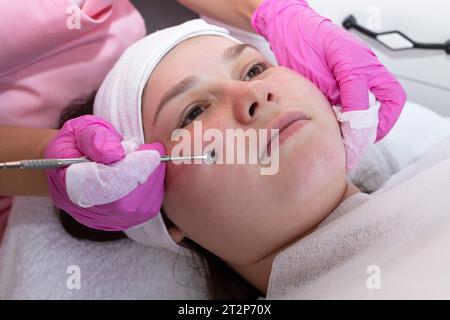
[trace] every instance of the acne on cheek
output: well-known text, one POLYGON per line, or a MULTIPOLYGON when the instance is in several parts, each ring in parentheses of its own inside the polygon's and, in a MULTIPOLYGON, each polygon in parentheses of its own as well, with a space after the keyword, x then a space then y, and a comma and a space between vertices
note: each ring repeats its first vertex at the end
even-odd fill
POLYGON ((166 189, 171 188, 178 192, 182 192, 185 190, 185 186, 190 185, 190 186, 195 185, 198 183, 204 183, 204 179, 208 174, 206 170, 212 170, 212 165, 204 163, 200 163, 196 164, 192 159, 192 163, 187 164, 181 163, 168 162, 166 172, 165 185, 166 189))
POLYGON ((185 164, 176 165, 171 163, 166 172, 165 187, 164 207, 175 215, 174 217, 170 217, 174 222, 185 221, 176 213, 197 212, 205 200, 205 194, 209 193, 215 187, 211 185, 211 176, 203 171, 211 166, 207 165, 185 164))
POLYGON ((196 174, 193 171, 197 165, 185 164, 176 164, 168 161, 166 170, 165 185, 166 189, 170 188, 172 190, 177 191, 182 191, 183 187, 187 182, 192 180, 192 176, 196 174))
MULTIPOLYGON (((176 164, 172 162, 168 162, 167 165, 165 184, 167 188, 175 188, 181 191, 183 185, 188 181, 191 186, 197 179, 201 180, 207 174, 208 174, 206 170, 213 170, 213 165, 204 163, 200 164, 176 164)), ((209 137, 205 137, 205 132, 209 129, 220 132, 223 138, 225 138, 225 128, 227 127, 226 120, 226 116, 222 114, 216 114, 214 118, 210 120, 205 124, 206 120, 202 122, 202 130, 200 138, 195 136, 196 133, 193 128, 189 129, 189 133, 192 138, 190 142, 191 150, 182 150, 189 155, 194 155, 195 149, 195 141, 201 145, 201 149, 204 153, 212 150, 206 150, 206 147, 215 145, 214 143, 216 138, 213 131, 209 137)), ((172 149, 178 144, 183 143, 182 139, 179 140, 175 139, 175 141, 170 141, 166 148, 168 154, 172 154, 172 149)), ((218 150, 221 148, 215 148, 216 156, 224 152, 224 150, 218 150)), ((223 148, 225 148, 226 141, 223 141, 223 148)), ((216 145, 220 146, 220 143, 216 145)))
POLYGON ((317 153, 316 161, 318 165, 326 171, 330 170, 333 172, 341 172, 341 170, 345 170, 345 163, 346 159, 344 147, 343 143, 339 141, 337 137, 331 134, 324 136, 320 147, 317 153))
MULTIPOLYGON (((223 110, 211 110, 213 111, 211 115, 207 120, 202 123, 203 132, 202 134, 204 135, 206 130, 210 129, 214 129, 218 130, 224 134, 227 127, 229 127, 229 122, 227 125, 227 121, 226 118, 228 117, 223 110)), ((213 106, 213 108, 217 108, 226 109, 223 106, 213 106)), ((233 117, 232 114, 231 117, 233 117)))

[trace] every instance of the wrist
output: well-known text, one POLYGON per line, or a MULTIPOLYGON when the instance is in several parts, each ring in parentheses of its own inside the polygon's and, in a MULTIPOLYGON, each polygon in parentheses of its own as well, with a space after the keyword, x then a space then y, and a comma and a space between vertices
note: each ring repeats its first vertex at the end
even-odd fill
POLYGON ((264 1, 265 0, 248 0, 246 1, 237 1, 237 5, 238 7, 237 9, 241 16, 247 18, 249 21, 256 10, 264 1))
POLYGON ((45 152, 47 148, 48 145, 51 141, 57 134, 59 130, 53 129, 45 129, 47 130, 43 130, 40 136, 39 143, 36 145, 38 146, 35 150, 34 159, 44 159, 45 157, 45 152))
POLYGON ((236 6, 236 10, 241 18, 246 24, 249 31, 255 32, 251 24, 251 22, 253 14, 264 1, 265 0, 245 0, 247 1, 238 0, 236 6))

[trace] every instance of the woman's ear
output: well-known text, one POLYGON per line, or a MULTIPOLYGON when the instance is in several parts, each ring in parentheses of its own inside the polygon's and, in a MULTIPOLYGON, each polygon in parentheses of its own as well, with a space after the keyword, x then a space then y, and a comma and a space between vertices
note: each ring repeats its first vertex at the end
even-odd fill
POLYGON ((185 236, 183 232, 177 227, 175 226, 173 226, 168 229, 168 232, 174 242, 177 243, 181 242, 184 238, 185 236))

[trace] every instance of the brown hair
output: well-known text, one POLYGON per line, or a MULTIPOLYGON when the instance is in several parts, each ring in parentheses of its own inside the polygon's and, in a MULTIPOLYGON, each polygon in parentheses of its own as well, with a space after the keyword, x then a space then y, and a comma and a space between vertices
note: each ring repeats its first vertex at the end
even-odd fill
MULTIPOLYGON (((184 238, 180 245, 185 248, 191 250, 193 257, 199 257, 196 261, 200 261, 200 265, 197 269, 206 280, 210 298, 215 299, 239 300, 256 299, 263 294, 255 288, 218 257, 190 239, 184 238)), ((57 209, 59 218, 65 231, 75 238, 101 242, 116 240, 127 237, 122 231, 107 231, 90 228, 79 223, 65 211, 57 209)), ((72 102, 68 107, 63 110, 59 120, 60 129, 64 123, 69 120, 80 116, 93 113, 93 108, 95 96, 95 92, 86 98, 78 99, 72 102)), ((167 229, 175 225, 168 217, 163 208, 161 208, 161 213, 167 229)))

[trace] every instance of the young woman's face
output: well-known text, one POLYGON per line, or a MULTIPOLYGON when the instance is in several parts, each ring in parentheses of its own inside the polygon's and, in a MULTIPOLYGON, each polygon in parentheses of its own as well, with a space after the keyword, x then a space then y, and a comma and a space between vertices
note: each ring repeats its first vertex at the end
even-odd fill
MULTIPOLYGON (((251 47, 240 47, 230 50, 238 44, 226 38, 214 36, 201 36, 184 41, 168 53, 153 72, 143 96, 143 117, 146 142, 160 141, 165 145, 168 155, 179 141, 171 141, 171 132, 181 126, 190 131, 194 143, 194 126, 192 120, 201 121, 203 131, 212 128, 220 130, 225 138, 225 129, 263 129, 268 127, 270 121, 288 112, 305 113, 309 118, 300 129, 280 131, 279 170, 275 175, 261 175, 261 164, 223 164, 209 165, 168 163, 166 172, 164 208, 168 216, 185 235, 232 265, 246 265, 251 264, 276 251, 309 230, 323 219, 339 202, 346 188, 345 154, 338 123, 330 106, 323 94, 311 83, 299 74, 286 68, 273 66, 263 67, 267 62, 259 52, 251 47), (161 99, 170 89, 187 77, 195 77, 195 83, 187 85, 188 89, 165 104, 155 120, 155 114, 161 99)), ((217 155, 226 158, 226 145, 222 150, 216 150, 217 155)), ((211 142, 205 141, 202 146, 207 146, 211 142)))

